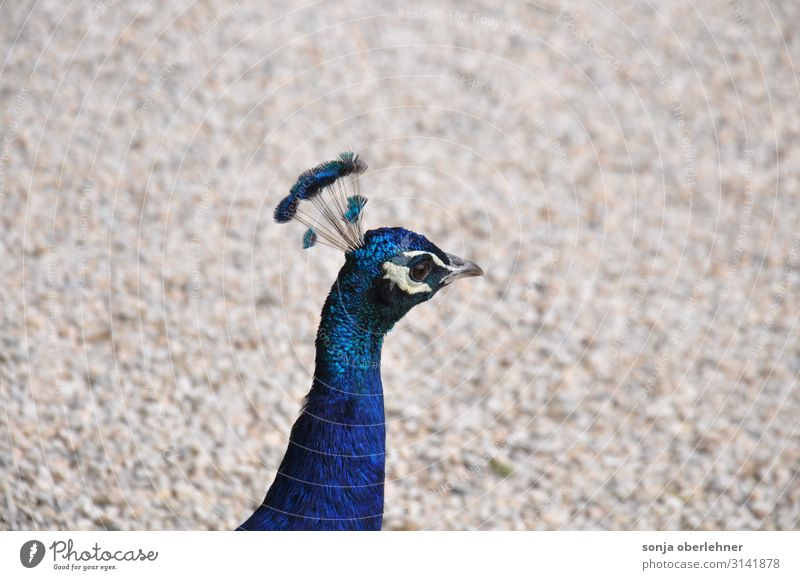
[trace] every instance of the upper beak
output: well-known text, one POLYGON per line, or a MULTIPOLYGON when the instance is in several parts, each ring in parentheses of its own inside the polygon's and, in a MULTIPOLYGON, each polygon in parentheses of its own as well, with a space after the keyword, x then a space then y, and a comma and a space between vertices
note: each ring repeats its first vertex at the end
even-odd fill
POLYGON ((451 254, 446 254, 450 262, 448 267, 451 272, 442 279, 442 284, 447 285, 456 280, 462 278, 480 276, 484 276, 484 271, 475 263, 451 254))

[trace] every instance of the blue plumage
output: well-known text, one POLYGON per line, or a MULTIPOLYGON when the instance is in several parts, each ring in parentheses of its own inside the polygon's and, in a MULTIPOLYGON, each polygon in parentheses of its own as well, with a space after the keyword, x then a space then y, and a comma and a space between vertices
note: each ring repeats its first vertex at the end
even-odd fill
POLYGON ((360 195, 354 195, 347 198, 347 207, 343 217, 344 220, 352 224, 358 220, 365 205, 366 205, 367 199, 360 195))
POLYGON ((332 184, 340 175, 338 168, 333 167, 325 169, 314 169, 300 176, 295 184, 290 190, 290 194, 300 199, 310 199, 325 187, 332 184))
MULTIPOLYGON (((431 298, 443 287, 458 278, 483 274, 475 264, 445 253, 423 236, 402 228, 378 228, 359 235, 359 244, 346 250, 344 263, 324 305, 316 338, 316 360, 312 386, 299 417, 292 429, 288 448, 262 504, 238 529, 245 530, 379 530, 382 522, 385 469, 385 428, 382 384, 380 370, 382 346, 385 334, 414 306, 431 298)), ((352 206, 359 214, 364 204, 357 199, 352 206)), ((317 230, 309 229, 304 237, 313 236, 317 230)), ((351 158, 340 156, 340 161, 352 162, 351 158)))
POLYGON ((345 190, 336 181, 352 175, 352 182, 357 190, 357 177, 366 170, 367 166, 354 152, 344 152, 337 159, 322 163, 302 173, 291 188, 289 194, 281 200, 274 212, 274 220, 279 223, 286 223, 295 219, 314 230, 315 240, 321 237, 325 243, 346 251, 353 249, 361 244, 361 232, 358 220, 366 199, 359 194, 346 198, 345 190), (310 200, 318 211, 318 217, 298 211, 301 203, 310 200), (346 226, 342 227, 337 221, 334 216, 344 219, 346 226), (323 199, 322 191, 329 191, 330 200, 323 199))
POLYGON ((303 249, 308 249, 314 246, 317 240, 317 235, 313 228, 308 228, 304 234, 303 239, 303 249))
POLYGON ((300 199, 292 195, 283 198, 274 211, 274 220, 279 223, 286 223, 292 220, 296 213, 300 200, 300 199))
POLYGON ((311 199, 324 188, 331 185, 338 179, 355 173, 359 174, 366 170, 366 165, 363 161, 359 160, 357 155, 351 152, 341 153, 338 159, 322 163, 300 175, 290 190, 290 196, 294 196, 302 200, 311 199))

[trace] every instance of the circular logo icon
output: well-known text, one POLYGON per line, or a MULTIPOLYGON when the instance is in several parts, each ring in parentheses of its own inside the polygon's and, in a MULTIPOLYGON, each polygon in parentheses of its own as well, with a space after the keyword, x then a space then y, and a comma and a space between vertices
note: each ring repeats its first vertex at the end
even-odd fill
POLYGON ((45 547, 43 543, 37 540, 30 540, 23 544, 20 550, 20 560, 23 566, 27 568, 33 568, 40 564, 45 555, 45 547))

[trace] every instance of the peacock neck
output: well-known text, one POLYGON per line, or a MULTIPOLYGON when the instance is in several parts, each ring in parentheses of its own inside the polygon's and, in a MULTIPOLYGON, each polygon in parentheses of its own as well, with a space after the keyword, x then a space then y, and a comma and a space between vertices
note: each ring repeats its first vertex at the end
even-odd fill
POLYGON ((321 319, 316 338, 316 359, 315 378, 322 383, 341 390, 337 392, 325 392, 323 396, 373 396, 382 397, 380 374, 381 352, 385 330, 377 325, 367 305, 368 300, 362 295, 349 292, 350 288, 337 281, 329 294, 322 311, 321 319))
POLYGON ((358 302, 358 296, 339 282, 333 287, 324 307, 317 336, 316 368, 312 387, 300 416, 293 427, 287 451, 261 508, 243 525, 242 529, 379 530, 382 522, 385 469, 385 429, 383 395, 380 373, 380 358, 383 333, 368 329, 369 322, 358 302))

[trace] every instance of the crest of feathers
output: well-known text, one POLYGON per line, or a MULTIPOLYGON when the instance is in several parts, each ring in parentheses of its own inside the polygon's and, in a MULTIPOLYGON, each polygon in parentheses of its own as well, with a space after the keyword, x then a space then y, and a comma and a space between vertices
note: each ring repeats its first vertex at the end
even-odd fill
POLYGON ((308 228, 303 235, 303 248, 307 249, 318 243, 334 247, 346 252, 356 249, 363 244, 362 211, 367 201, 360 193, 358 178, 367 168, 366 163, 359 159, 356 153, 346 152, 339 155, 337 159, 322 163, 300 175, 287 196, 283 198, 274 211, 275 222, 284 223, 295 220, 303 224, 308 228))

